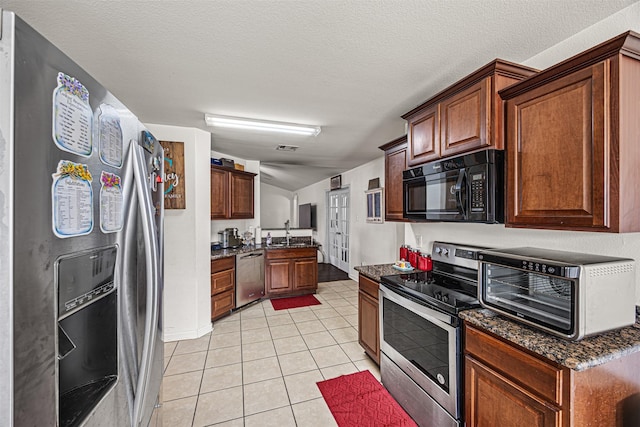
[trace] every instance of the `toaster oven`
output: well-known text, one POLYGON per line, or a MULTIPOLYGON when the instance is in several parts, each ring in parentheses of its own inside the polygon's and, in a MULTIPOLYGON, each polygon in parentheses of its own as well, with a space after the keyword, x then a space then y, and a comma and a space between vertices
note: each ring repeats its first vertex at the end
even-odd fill
POLYGON ((478 299, 483 306, 511 318, 565 339, 576 341, 588 336, 631 325, 635 323, 635 260, 525 247, 523 248, 488 250, 479 253, 478 290, 478 299))

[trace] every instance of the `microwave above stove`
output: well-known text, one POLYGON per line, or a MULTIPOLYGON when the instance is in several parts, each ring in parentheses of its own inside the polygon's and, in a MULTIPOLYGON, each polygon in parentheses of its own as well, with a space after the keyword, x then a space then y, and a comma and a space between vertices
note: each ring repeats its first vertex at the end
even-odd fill
POLYGON ((486 250, 479 253, 478 296, 481 305, 505 316, 565 339, 577 341, 585 337, 634 324, 636 318, 635 307, 635 260, 595 255, 524 247, 522 248, 486 250))
POLYGON ((499 150, 489 149, 469 154, 435 161, 403 172, 403 218, 415 220, 490 223, 504 223, 504 153, 499 150))

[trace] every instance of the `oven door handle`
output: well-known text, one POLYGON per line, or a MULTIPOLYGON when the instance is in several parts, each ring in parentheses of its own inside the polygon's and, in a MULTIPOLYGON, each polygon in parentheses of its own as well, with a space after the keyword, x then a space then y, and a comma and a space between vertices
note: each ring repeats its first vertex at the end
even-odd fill
POLYGON ((465 201, 462 197, 462 192, 463 186, 466 186, 466 170, 464 168, 460 169, 458 178, 454 187, 455 191, 456 200, 457 206, 459 210, 462 214, 465 219, 467 218, 466 208, 465 205, 465 201))
MULTIPOLYGON (((445 313, 421 304, 419 304, 395 292, 380 282, 379 291, 379 301, 381 301, 385 298, 426 319, 435 325, 438 326, 446 331, 452 331, 456 329, 453 322, 451 315, 445 313)), ((382 323, 383 318, 382 314, 383 304, 380 304, 380 323, 382 323)))

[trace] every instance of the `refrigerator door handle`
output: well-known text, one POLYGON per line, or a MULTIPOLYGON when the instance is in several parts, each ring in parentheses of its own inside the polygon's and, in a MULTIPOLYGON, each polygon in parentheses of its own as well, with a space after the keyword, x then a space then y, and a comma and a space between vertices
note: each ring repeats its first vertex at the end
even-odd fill
POLYGON ((153 357, 156 327, 158 320, 158 303, 159 253, 155 237, 157 233, 155 229, 153 206, 148 187, 143 148, 136 143, 132 141, 130 147, 133 164, 136 192, 137 192, 143 232, 147 273, 146 281, 147 291, 147 307, 145 319, 145 332, 143 344, 141 363, 135 394, 134 407, 134 426, 139 426, 142 421, 143 411, 143 405, 147 391, 153 357))

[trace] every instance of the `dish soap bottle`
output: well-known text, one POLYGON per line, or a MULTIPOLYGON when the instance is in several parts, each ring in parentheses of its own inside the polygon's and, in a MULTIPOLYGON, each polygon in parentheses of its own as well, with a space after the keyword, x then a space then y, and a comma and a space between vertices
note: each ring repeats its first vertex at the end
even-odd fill
POLYGON ((272 244, 272 240, 270 232, 269 231, 266 238, 266 242, 267 246, 271 245, 272 244))

